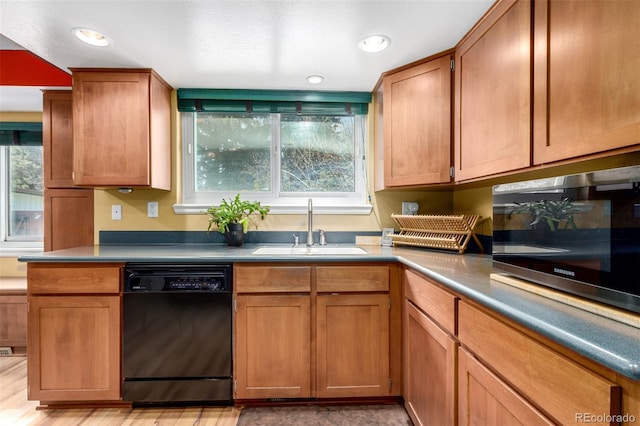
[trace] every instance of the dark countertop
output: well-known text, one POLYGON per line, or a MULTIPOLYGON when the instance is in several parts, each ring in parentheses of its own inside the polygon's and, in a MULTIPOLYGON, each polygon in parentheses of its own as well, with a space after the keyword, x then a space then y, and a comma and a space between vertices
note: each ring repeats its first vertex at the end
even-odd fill
POLYGON ((492 271, 492 256, 467 253, 463 255, 448 252, 397 247, 359 246, 369 253, 362 255, 256 255, 252 254, 255 249, 269 244, 246 244, 241 247, 229 247, 225 245, 199 244, 169 244, 165 245, 108 245, 83 247, 21 256, 19 262, 97 262, 174 263, 307 262, 356 262, 397 261, 437 281, 466 298, 470 299, 631 379, 640 380, 640 329, 489 279, 492 271))

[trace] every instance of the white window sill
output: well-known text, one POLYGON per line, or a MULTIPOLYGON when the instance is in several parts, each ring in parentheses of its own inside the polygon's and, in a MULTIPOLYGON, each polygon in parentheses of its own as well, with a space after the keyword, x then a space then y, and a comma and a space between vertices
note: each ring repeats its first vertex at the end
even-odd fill
POLYGON ((0 246, 0 257, 17 257, 30 254, 43 252, 44 250, 42 244, 38 245, 40 246, 17 244, 6 243, 1 245, 0 246))
MULTIPOLYGON (((313 210, 313 215, 331 215, 335 214, 346 215, 369 215, 372 209, 371 205, 354 204, 332 205, 319 205, 314 199, 313 210)), ((279 205, 269 204, 270 208, 270 214, 308 214, 308 207, 305 200, 304 205, 279 204, 279 205)), ((175 214, 183 215, 196 214, 203 214, 211 206, 196 204, 174 204, 173 207, 175 214)))

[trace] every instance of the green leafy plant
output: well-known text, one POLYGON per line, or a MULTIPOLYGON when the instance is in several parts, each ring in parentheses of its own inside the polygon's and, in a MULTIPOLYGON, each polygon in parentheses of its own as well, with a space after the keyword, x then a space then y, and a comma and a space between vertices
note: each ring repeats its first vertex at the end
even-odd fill
POLYGON ((579 211, 572 202, 568 198, 564 198, 558 201, 548 200, 543 200, 531 202, 519 203, 514 203, 518 206, 508 215, 522 213, 529 213, 533 219, 528 225, 533 228, 541 222, 545 222, 553 233, 557 229, 564 223, 564 228, 570 227, 577 230, 573 215, 579 211))
POLYGON ((214 226, 221 233, 225 233, 229 231, 229 224, 237 223, 242 224, 244 233, 248 232, 251 215, 259 215, 262 221, 270 210, 270 206, 262 206, 260 202, 254 202, 240 200, 240 194, 237 194, 233 200, 228 201, 223 198, 219 206, 210 206, 205 213, 209 216, 207 232, 214 226))

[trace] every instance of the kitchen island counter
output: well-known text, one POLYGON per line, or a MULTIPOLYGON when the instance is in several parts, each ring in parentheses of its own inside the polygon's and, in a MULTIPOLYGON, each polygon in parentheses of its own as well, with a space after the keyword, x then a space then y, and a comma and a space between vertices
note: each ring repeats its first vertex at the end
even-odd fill
POLYGON ((640 328, 603 317, 491 279, 492 272, 492 256, 468 253, 463 255, 441 251, 417 249, 400 247, 361 246, 368 254, 328 255, 257 255, 252 253, 258 248, 268 246, 264 244, 246 244, 241 247, 229 247, 225 245, 197 244, 168 244, 164 245, 106 245, 81 247, 37 254, 26 255, 19 258, 20 262, 71 263, 177 263, 243 263, 247 262, 281 263, 398 262, 442 284, 463 297, 480 304, 622 375, 634 380, 640 380, 640 328))

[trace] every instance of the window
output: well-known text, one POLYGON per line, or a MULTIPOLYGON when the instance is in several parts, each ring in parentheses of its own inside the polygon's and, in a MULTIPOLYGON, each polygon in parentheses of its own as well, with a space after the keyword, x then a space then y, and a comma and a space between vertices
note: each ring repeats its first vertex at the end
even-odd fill
POLYGON ((43 210, 43 201, 42 146, 14 146, 0 146, 0 161, 2 172, 0 176, 0 207, 2 211, 2 220, 0 224, 0 246, 7 248, 42 247, 44 221, 43 210))
POLYGON ((364 150, 365 115, 328 115, 281 113, 225 113, 191 112, 182 114, 183 136, 183 204, 207 206, 218 203, 222 198, 233 198, 238 192, 271 206, 274 212, 293 212, 307 206, 308 198, 314 198, 314 205, 338 210, 348 208, 355 213, 368 213, 370 207, 366 204, 364 150))
POLYGON ((178 89, 178 109, 182 114, 182 203, 173 207, 177 213, 200 213, 208 206, 218 204, 221 199, 233 198, 237 193, 270 206, 272 213, 305 213, 309 197, 314 199, 314 211, 319 213, 370 214, 371 208, 367 200, 365 159, 366 120, 371 94, 367 92, 342 92, 212 89, 178 89))

